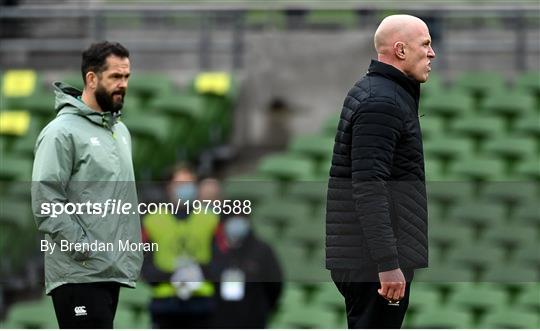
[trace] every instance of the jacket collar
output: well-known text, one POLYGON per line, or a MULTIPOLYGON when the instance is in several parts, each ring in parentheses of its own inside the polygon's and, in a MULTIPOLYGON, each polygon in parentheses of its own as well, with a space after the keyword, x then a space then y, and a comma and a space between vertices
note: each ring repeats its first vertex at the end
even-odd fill
POLYGON ((378 74, 387 78, 393 81, 398 84, 406 90, 413 98, 417 104, 420 96, 420 83, 411 78, 407 76, 401 71, 393 66, 376 60, 372 60, 368 70, 368 75, 373 73, 378 74))
POLYGON ((77 114, 86 118, 94 123, 110 130, 112 130, 113 126, 117 123, 118 119, 121 115, 120 111, 113 113, 109 111, 105 112, 98 112, 88 107, 80 98, 83 92, 62 82, 54 82, 53 85, 55 89, 56 98, 55 103, 55 109, 58 113, 58 115, 69 113, 77 114))

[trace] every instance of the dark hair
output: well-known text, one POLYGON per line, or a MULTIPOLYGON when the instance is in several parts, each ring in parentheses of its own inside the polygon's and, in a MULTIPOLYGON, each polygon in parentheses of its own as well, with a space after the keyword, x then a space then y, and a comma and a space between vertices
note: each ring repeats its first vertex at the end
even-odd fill
POLYGON ((105 41, 101 42, 92 44, 89 48, 82 53, 82 60, 81 69, 83 80, 84 85, 86 85, 86 75, 90 70, 98 74, 106 70, 106 60, 110 55, 114 55, 123 58, 129 58, 129 52, 124 46, 117 42, 112 42, 105 41))

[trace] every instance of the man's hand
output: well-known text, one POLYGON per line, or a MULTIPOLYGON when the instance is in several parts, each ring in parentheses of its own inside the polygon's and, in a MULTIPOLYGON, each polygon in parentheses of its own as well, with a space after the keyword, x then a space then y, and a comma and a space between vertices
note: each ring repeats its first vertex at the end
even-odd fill
POLYGON ((402 272, 400 268, 392 270, 379 273, 379 276, 381 287, 378 291, 379 294, 387 300, 392 301, 398 301, 402 299, 405 295, 406 281, 402 272))

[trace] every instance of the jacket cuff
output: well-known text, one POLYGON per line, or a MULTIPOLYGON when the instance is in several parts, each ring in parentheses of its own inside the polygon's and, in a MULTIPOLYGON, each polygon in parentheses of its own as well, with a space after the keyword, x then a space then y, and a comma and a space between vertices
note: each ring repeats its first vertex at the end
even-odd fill
POLYGON ((392 270, 400 268, 399 267, 399 263, 397 258, 394 259, 382 262, 377 264, 378 268, 378 272, 383 272, 392 270))

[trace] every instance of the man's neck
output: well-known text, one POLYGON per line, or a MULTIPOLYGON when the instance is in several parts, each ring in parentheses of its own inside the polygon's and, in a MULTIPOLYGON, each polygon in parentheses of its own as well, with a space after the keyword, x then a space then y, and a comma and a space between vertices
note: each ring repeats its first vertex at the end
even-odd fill
POLYGON ((405 75, 407 75, 403 69, 400 66, 399 62, 393 60, 388 58, 387 57, 380 54, 378 54, 378 61, 392 66, 399 70, 405 75))
POLYGON ((90 108, 95 111, 100 112, 102 112, 102 110, 100 106, 98 104, 96 100, 94 95, 85 89, 84 89, 81 97, 82 101, 90 108))

